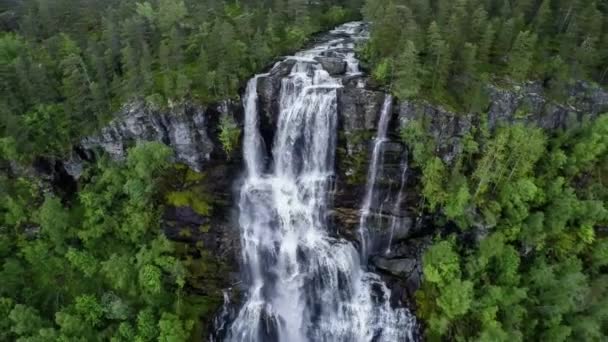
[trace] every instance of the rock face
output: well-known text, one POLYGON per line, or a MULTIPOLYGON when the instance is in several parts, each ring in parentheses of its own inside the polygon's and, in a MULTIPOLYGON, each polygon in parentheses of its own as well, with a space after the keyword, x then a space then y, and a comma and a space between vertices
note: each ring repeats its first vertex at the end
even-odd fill
POLYGON ((490 85, 486 88, 490 98, 490 105, 488 111, 488 124, 492 128, 501 123, 507 123, 522 122, 534 124, 548 130, 568 129, 579 125, 585 121, 595 119, 597 115, 608 111, 608 93, 599 87, 595 87, 585 82, 577 82, 568 89, 568 94, 563 103, 557 103, 550 101, 539 83, 532 82, 506 90, 490 85))
POLYGON ((136 102, 128 105, 104 128, 96 135, 84 138, 79 145, 75 147, 69 159, 64 162, 66 171, 77 180, 82 172, 83 162, 92 161, 96 152, 103 151, 113 159, 118 160, 124 159, 128 148, 138 141, 154 141, 163 143, 173 148, 175 161, 187 165, 194 170, 201 171, 218 155, 222 154, 221 146, 217 140, 217 125, 220 115, 227 115, 240 116, 240 106, 234 103, 228 102, 215 106, 205 107, 190 104, 183 104, 167 110, 154 109, 141 102, 136 102))
POLYGON ((404 101, 395 107, 401 128, 405 127, 411 120, 422 120, 426 121, 429 131, 438 144, 439 153, 445 163, 450 164, 453 159, 462 149, 461 140, 474 127, 481 125, 483 121, 487 122, 488 127, 491 131, 501 125, 520 123, 535 125, 548 131, 556 131, 579 127, 584 123, 593 120, 600 114, 608 112, 608 92, 584 82, 578 82, 568 89, 568 97, 563 104, 548 100, 541 85, 532 82, 519 86, 514 86, 509 89, 505 89, 492 85, 487 85, 486 90, 489 98, 489 102, 484 120, 478 114, 451 112, 439 106, 433 105, 423 101, 404 101))

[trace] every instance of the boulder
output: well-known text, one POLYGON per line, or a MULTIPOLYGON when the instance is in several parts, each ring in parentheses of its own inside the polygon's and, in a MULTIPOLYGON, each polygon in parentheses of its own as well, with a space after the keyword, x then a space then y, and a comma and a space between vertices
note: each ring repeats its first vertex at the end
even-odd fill
POLYGON ((345 73, 347 69, 347 65, 346 61, 342 58, 338 57, 331 57, 321 56, 319 57, 315 57, 315 60, 319 62, 324 70, 325 70, 331 75, 341 75, 345 73))
POLYGON ((389 252, 384 255, 376 256, 371 259, 372 265, 379 271, 383 273, 384 277, 393 290, 393 296, 396 297, 396 301, 406 301, 411 309, 415 309, 416 302, 414 297, 423 280, 423 272, 422 257, 426 249, 432 244, 432 240, 431 236, 425 236, 420 238, 412 238, 394 245, 389 252))

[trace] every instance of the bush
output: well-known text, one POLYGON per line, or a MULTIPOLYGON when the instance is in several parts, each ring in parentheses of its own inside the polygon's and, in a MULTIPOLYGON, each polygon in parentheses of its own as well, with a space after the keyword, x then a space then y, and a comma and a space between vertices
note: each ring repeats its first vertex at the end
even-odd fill
POLYGON ((229 159, 240 140, 241 130, 236 123, 233 117, 229 115, 223 115, 220 121, 220 133, 219 138, 224 150, 229 157, 229 159))

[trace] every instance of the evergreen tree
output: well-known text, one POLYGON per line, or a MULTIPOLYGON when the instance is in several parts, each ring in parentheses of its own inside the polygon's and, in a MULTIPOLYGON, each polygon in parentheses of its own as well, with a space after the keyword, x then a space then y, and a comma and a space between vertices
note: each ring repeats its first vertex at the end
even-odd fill
POLYGON ((419 92, 422 81, 420 73, 420 66, 418 52, 414 44, 411 40, 407 40, 404 48, 396 63, 397 72, 396 73, 396 77, 394 85, 394 92, 398 97, 403 99, 415 96, 419 92))
POLYGON ((509 73, 515 80, 522 81, 526 78, 534 62, 533 58, 534 46, 537 40, 537 36, 529 31, 525 31, 519 33, 511 51, 509 55, 509 73))
POLYGON ((431 76, 431 88, 434 90, 442 89, 446 84, 449 74, 449 70, 451 58, 449 52, 450 50, 448 45, 442 37, 439 27, 436 22, 432 22, 429 28, 427 36, 428 46, 428 55, 431 57, 426 68, 431 76))

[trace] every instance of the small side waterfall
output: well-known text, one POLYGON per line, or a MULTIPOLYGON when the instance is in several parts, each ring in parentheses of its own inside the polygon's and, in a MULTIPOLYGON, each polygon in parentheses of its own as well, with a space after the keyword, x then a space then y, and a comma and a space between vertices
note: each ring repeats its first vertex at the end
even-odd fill
POLYGON ((391 252, 391 248, 394 236, 395 230, 400 223, 401 225, 401 218, 395 214, 399 211, 404 200, 404 193, 405 187, 407 180, 407 175, 409 168, 409 163, 407 157, 406 157, 401 166, 402 173, 400 180, 400 187, 397 195, 397 199, 394 204, 393 209, 393 215, 391 219, 390 234, 388 245, 387 249, 385 253, 388 254, 391 252))
POLYGON ((366 192, 361 211, 359 231, 361 242, 361 254, 364 259, 368 258, 370 244, 369 223, 372 205, 376 203, 376 184, 378 177, 382 172, 382 150, 383 144, 387 142, 387 136, 388 126, 390 122, 393 98, 389 95, 386 95, 382 108, 373 149, 372 156, 368 172, 366 187, 366 192))
MULTIPOLYGON (((289 75, 282 79, 280 101, 280 108, 272 154, 274 166, 270 171, 263 168, 264 152, 258 126, 257 93, 257 77, 250 81, 244 98, 245 112, 244 159, 247 165, 247 175, 240 189, 239 215, 244 263, 246 267, 248 288, 245 301, 234 321, 228 323, 226 341, 243 342, 302 342, 306 341, 347 342, 378 342, 415 341, 415 317, 405 308, 393 308, 390 302, 390 291, 378 275, 364 271, 358 250, 348 241, 332 237, 328 231, 327 217, 331 204, 337 134, 337 91, 341 86, 341 79, 330 76, 314 58, 333 47, 342 45, 353 51, 353 43, 346 44, 339 38, 316 46, 289 59, 294 62, 289 75)), ((334 30, 342 36, 351 35, 360 28, 361 23, 351 23, 334 30)), ((349 72, 357 72, 356 64, 351 59, 349 72)), ((381 124, 386 132, 388 122, 381 124)), ((391 104, 388 98, 385 112, 391 104)))

